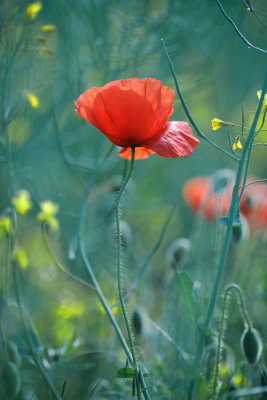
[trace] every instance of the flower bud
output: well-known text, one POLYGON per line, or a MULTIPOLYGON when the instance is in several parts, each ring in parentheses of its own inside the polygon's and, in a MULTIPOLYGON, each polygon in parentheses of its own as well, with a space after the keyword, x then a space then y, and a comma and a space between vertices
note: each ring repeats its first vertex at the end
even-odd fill
POLYGON ((229 169, 219 169, 214 173, 212 177, 213 187, 214 193, 219 193, 223 192, 233 186, 235 179, 235 173, 233 170, 229 169))
POLYGON ((135 334, 139 335, 142 334, 143 330, 143 322, 141 312, 137 309, 135 309, 132 316, 132 323, 134 330, 135 334))
POLYGON ((232 242, 236 244, 237 244, 245 240, 249 237, 249 226, 246 218, 241 214, 240 216, 240 220, 241 224, 236 226, 233 226, 232 231, 232 242))
POLYGON ((244 331, 242 336, 241 339, 241 348, 245 358, 248 363, 252 365, 256 364, 258 362, 262 352, 262 341, 258 332, 253 328, 249 328, 244 331))
POLYGON ((190 251, 191 247, 191 243, 189 239, 185 238, 178 238, 171 243, 167 249, 165 257, 166 263, 166 265, 173 267, 175 267, 179 265, 183 260, 187 252, 190 251))

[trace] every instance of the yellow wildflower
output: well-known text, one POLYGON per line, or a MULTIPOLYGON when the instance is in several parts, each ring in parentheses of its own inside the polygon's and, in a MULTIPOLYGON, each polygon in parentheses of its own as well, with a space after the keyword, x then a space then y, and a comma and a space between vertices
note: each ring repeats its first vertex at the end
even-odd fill
POLYGON ((29 192, 26 190, 21 190, 17 195, 17 196, 12 199, 12 202, 15 207, 16 211, 20 214, 23 215, 29 211, 31 209, 32 205, 29 192))
POLYGON ((233 378, 233 382, 239 387, 241 386, 243 380, 243 376, 242 373, 240 373, 236 374, 233 378))
POLYGON ((25 269, 28 267, 29 263, 29 261, 25 249, 21 247, 17 247, 13 252, 12 255, 12 259, 17 262, 21 269, 25 269))
POLYGON ((56 26, 52 24, 49 24, 41 26, 40 30, 43 32, 49 33, 54 31, 56 30, 56 26))
POLYGON ((230 122, 226 122, 221 120, 217 118, 215 118, 211 120, 212 128, 214 130, 216 130, 224 126, 229 127, 233 126, 234 124, 230 122))
POLYGON ((32 20, 36 18, 39 12, 41 11, 42 7, 42 3, 39 1, 29 4, 26 10, 26 16, 28 20, 32 20))
POLYGON ((84 314, 85 310, 85 306, 83 302, 78 300, 71 299, 67 299, 61 302, 60 302, 59 306, 56 312, 59 317, 66 320, 73 318, 82 316, 84 314))
MULTIPOLYGON (((263 103, 263 107, 266 107, 267 105, 267 92, 264 97, 263 103)), ((261 90, 257 91, 258 100, 259 99, 260 99, 262 92, 262 90, 261 90)))
POLYGON ((238 135, 235 139, 234 143, 233 144, 233 148, 234 152, 238 147, 238 149, 242 149, 242 144, 240 140, 240 138, 238 135))
POLYGON ((52 229, 57 230, 58 228, 58 221, 55 217, 55 216, 58 212, 59 208, 58 204, 54 203, 50 200, 46 200, 40 204, 41 210, 39 214, 38 215, 38 220, 41 222, 46 222, 50 225, 52 229))
POLYGON ((32 108, 39 108, 39 99, 34 93, 30 92, 28 93, 27 94, 27 98, 32 108))
POLYGON ((226 377, 228 373, 228 368, 226 363, 223 363, 221 366, 221 367, 220 371, 222 376, 226 377))
POLYGON ((7 236, 11 233, 12 229, 12 223, 11 218, 7 216, 4 216, 0 218, 0 236, 1 238, 4 232, 7 236))

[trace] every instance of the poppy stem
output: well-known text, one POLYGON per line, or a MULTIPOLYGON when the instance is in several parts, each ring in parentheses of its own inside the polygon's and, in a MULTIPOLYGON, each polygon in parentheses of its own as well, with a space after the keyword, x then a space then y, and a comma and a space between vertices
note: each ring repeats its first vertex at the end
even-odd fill
MULTIPOLYGON (((86 212, 86 208, 91 191, 94 184, 99 167, 98 157, 98 153, 100 149, 100 145, 98 150, 94 169, 89 181, 84 197, 81 208, 77 237, 82 260, 91 280, 94 287, 97 295, 109 319, 115 330, 119 340, 129 360, 131 365, 134 365, 133 357, 124 337, 116 320, 112 312, 110 307, 107 302, 96 277, 89 261, 87 257, 86 250, 83 233, 84 229, 84 224, 86 212)), ((139 373, 143 394, 146 400, 151 400, 146 387, 142 371, 140 367, 139 373)))
MULTIPOLYGON (((208 330, 215 306, 220 286, 229 249, 232 232, 233 223, 236 216, 240 201, 239 189, 242 179, 244 173, 246 177, 248 165, 245 166, 246 157, 250 150, 253 142, 256 128, 259 118, 267 88, 267 67, 266 69, 262 92, 254 118, 249 132, 248 139, 245 143, 244 147, 238 167, 235 184, 232 195, 232 200, 228 216, 227 228, 221 254, 220 260, 218 265, 216 278, 214 283, 208 308, 205 320, 200 331, 198 347, 197 347, 195 360, 196 366, 196 370, 199 368, 202 357, 204 345, 204 340, 208 330)), ((196 381, 195 377, 191 382, 188 396, 188 400, 192 400, 196 381)))
POLYGON ((131 177, 133 170, 135 162, 135 147, 132 147, 131 160, 129 171, 120 188, 117 198, 115 202, 115 213, 118 245, 117 250, 117 270, 118 286, 119 298, 126 327, 131 351, 133 360, 133 365, 135 372, 135 378, 137 389, 137 396, 139 400, 141 398, 140 389, 139 374, 135 352, 132 334, 127 314, 123 296, 121 278, 121 241, 120 218, 119 207, 121 198, 124 191, 131 177))

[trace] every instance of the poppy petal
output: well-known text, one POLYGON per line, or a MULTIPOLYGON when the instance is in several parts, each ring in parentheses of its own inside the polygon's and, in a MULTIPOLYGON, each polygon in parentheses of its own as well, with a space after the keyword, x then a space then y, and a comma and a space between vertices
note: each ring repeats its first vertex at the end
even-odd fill
MULTIPOLYGON (((147 139, 157 133, 167 122, 174 110, 173 107, 173 103, 175 95, 174 91, 168 87, 164 86, 162 82, 152 78, 138 79, 140 78, 131 78, 131 79, 115 81, 106 84, 103 88, 108 88, 113 86, 117 87, 121 90, 131 90, 140 95, 141 97, 146 99, 152 107, 154 112, 154 119, 153 123, 151 122, 149 132, 146 138, 147 139)), ((142 114, 138 116, 142 120, 142 114)))
POLYGON ((154 151, 161 156, 174 158, 179 156, 186 157, 190 155, 199 144, 199 140, 195 138, 192 131, 187 122, 172 121, 168 123, 167 122, 166 126, 155 135, 151 138, 144 142, 142 142, 142 145, 154 151))
POLYGON ((91 94, 91 89, 81 95, 77 102, 78 106, 75 111, 86 119, 100 130, 115 144, 119 146, 126 147, 138 144, 147 137, 147 135, 155 121, 155 115, 151 104, 143 97, 131 90, 121 90, 117 86, 112 86, 100 91, 96 94, 95 87, 91 94))
POLYGON ((153 136, 164 127, 173 111, 173 100, 175 95, 171 88, 164 86, 160 81, 150 78, 143 79, 133 78, 132 79, 116 81, 108 83, 101 88, 92 88, 83 93, 76 102, 76 112, 95 126, 100 130, 115 144, 124 147, 135 145, 139 145, 145 140, 153 136))
MULTIPOLYGON (((151 150, 144 147, 136 147, 135 150, 135 160, 145 159, 149 157, 152 154, 154 154, 154 151, 151 150)), ((119 153, 120 156, 125 159, 129 159, 130 161, 132 153, 131 148, 132 147, 126 147, 128 148, 123 148, 119 153)))

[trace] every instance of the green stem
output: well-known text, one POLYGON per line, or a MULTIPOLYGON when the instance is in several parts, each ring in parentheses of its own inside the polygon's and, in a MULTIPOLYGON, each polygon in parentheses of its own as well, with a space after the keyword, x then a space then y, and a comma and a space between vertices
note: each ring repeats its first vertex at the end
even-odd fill
POLYGON ((176 89, 184 110, 189 120, 193 126, 199 136, 204 139, 213 146, 217 149, 228 155, 228 156, 237 161, 239 161, 238 158, 237 158, 230 153, 225 150, 218 145, 207 137, 200 129, 194 119, 189 109, 188 108, 178 83, 177 77, 175 72, 174 67, 163 39, 161 39, 163 44, 164 49, 166 54, 175 83, 176 89))
MULTIPOLYGON (((83 262, 91 281, 96 291, 96 293, 114 329, 130 363, 133 367, 133 358, 128 346, 117 322, 111 310, 101 289, 87 256, 86 251, 83 232, 84 232, 84 224, 88 199, 95 181, 99 166, 98 160, 98 156, 96 154, 96 162, 94 170, 90 178, 83 200, 81 208, 79 221, 78 232, 77 237, 80 251, 83 262)), ((141 368, 140 369, 140 378, 142 389, 143 394, 146 400, 151 400, 147 390, 141 368)))
POLYGON ((263 53, 267 54, 267 50, 260 48, 254 45, 248 41, 245 37, 240 31, 237 27, 235 23, 226 13, 219 0, 216 0, 217 3, 222 13, 226 19, 230 22, 233 27, 235 31, 242 40, 248 47, 249 48, 251 48, 263 53))
POLYGON ((239 298, 239 304, 243 318, 246 322, 249 329, 253 328, 252 327, 252 323, 250 320, 246 306, 246 305, 243 293, 239 285, 235 284, 229 284, 226 289, 225 291, 225 295, 231 290, 236 290, 237 293, 239 298))
MULTIPOLYGON (((144 274, 147 269, 152 258, 158 250, 160 247, 164 238, 168 226, 174 213, 177 203, 174 203, 174 204, 165 222, 161 232, 158 240, 153 248, 151 252, 146 258, 142 267, 140 270, 136 279, 129 290, 124 296, 124 300, 127 300, 130 296, 137 288, 141 281, 144 274)), ((110 306, 113 308, 119 305, 121 301, 118 301, 110 306)))
POLYGON ((223 306, 221 320, 219 332, 218 342, 217 346, 216 357, 215 369, 213 385, 212 394, 211 400, 213 400, 217 398, 218 392, 218 387, 219 369, 220 359, 221 347, 222 339, 224 331, 224 327, 225 315, 227 310, 227 306, 230 294, 227 292, 229 292, 229 288, 227 288, 225 292, 223 302, 223 306))
POLYGON ((73 274, 69 271, 60 263, 55 254, 49 242, 47 237, 47 233, 48 225, 43 223, 41 226, 42 232, 42 237, 47 250, 52 260, 59 270, 77 282, 86 287, 95 290, 94 286, 75 275, 73 274))
POLYGON ((264 85, 261 98, 248 136, 248 140, 245 142, 244 149, 242 153, 238 168, 235 185, 233 191, 232 200, 228 218, 227 230, 223 247, 220 262, 218 266, 217 276, 213 290, 211 299, 209 307, 204 325, 204 331, 207 329, 213 312, 223 272, 226 259, 228 252, 232 231, 232 227, 234 219, 236 215, 236 211, 239 203, 239 189, 242 178, 243 171, 244 165, 246 158, 247 153, 253 141, 256 127, 265 95, 267 84, 267 71, 266 69, 264 85))
POLYGON ((14 262, 13 265, 13 277, 15 286, 15 290, 16 298, 24 330, 28 347, 31 353, 33 359, 40 371, 55 400, 61 400, 60 396, 57 392, 52 381, 46 372, 40 361, 38 357, 35 353, 35 350, 33 345, 27 328, 27 324, 22 307, 21 302, 20 286, 18 274, 17 266, 14 262))
POLYGON ((221 321, 218 340, 216 355, 215 373, 214 376, 213 387, 211 400, 217 399, 218 393, 218 387, 219 369, 221 346, 225 326, 224 322, 226 317, 225 316, 227 311, 228 303, 230 296, 232 290, 236 290, 239 298, 241 311, 243 317, 246 322, 249 329, 253 328, 246 308, 246 305, 243 293, 239 285, 235 284, 229 284, 225 290, 223 301, 223 305, 221 321))
MULTIPOLYGON (((229 248, 232 232, 232 227, 236 214, 240 199, 239 198, 239 189, 241 182, 247 153, 253 141, 256 127, 258 122, 267 86, 267 69, 266 69, 264 82, 261 96, 250 130, 247 141, 245 143, 244 148, 239 163, 237 172, 235 185, 233 190, 231 206, 228 215, 227 229, 223 246, 219 264, 218 266, 216 280, 215 280, 209 305, 204 324, 200 332, 199 341, 196 354, 196 370, 199 366, 199 363, 201 359, 204 345, 204 340, 206 332, 208 329, 209 325, 214 309, 220 285, 229 248)), ((195 379, 191 381, 188 398, 192 400, 195 384, 195 379)))
POLYGON ((129 181, 132 174, 135 162, 135 147, 132 147, 131 160, 129 171, 127 176, 122 184, 115 203, 115 213, 117 232, 118 247, 117 248, 117 272, 118 284, 119 298, 126 327, 129 340, 130 347, 133 359, 133 365, 135 370, 135 374, 137 389, 137 394, 139 400, 140 398, 140 386, 139 382, 138 369, 135 352, 131 329, 129 323, 125 305, 123 297, 121 279, 121 239, 120 222, 119 207, 121 198, 124 191, 129 181))

